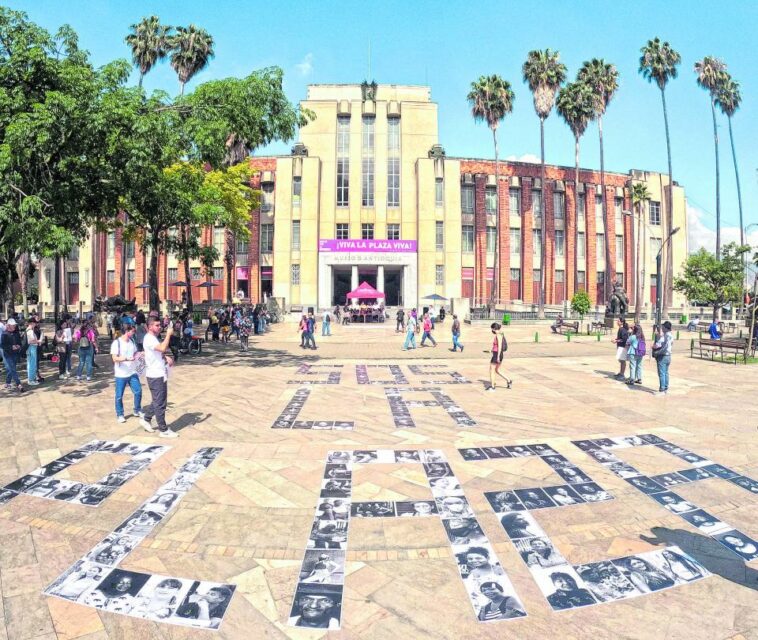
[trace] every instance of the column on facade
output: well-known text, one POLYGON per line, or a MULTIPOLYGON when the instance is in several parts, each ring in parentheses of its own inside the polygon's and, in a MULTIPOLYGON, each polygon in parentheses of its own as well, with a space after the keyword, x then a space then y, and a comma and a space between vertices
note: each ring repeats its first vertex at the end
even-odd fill
POLYGON ((487 268, 486 235, 487 218, 486 213, 486 194, 487 174, 475 174, 475 194, 474 235, 475 267, 474 280, 475 298, 480 301, 487 299, 487 286, 486 282, 487 268))
POLYGON ((554 181, 546 178, 545 182, 542 186, 542 222, 545 226, 545 245, 542 249, 544 253, 544 266, 545 304, 557 304, 561 301, 555 300, 555 219, 553 203, 553 193, 554 181))
POLYGON ((385 287, 385 280, 384 265, 377 265, 377 290, 384 293, 385 287))
POLYGON ((572 182, 565 181, 565 224, 564 243, 565 249, 564 253, 565 265, 564 281, 565 283, 565 296, 567 300, 571 300, 576 290, 575 274, 576 266, 576 250, 575 235, 578 222, 576 216, 576 185, 572 182))
POLYGON ((533 225, 534 219, 532 207, 532 199, 531 195, 532 181, 531 177, 523 177, 521 180, 521 205, 522 209, 521 224, 522 241, 521 268, 522 297, 524 303, 532 303, 536 302, 533 296, 533 225))
POLYGON ((351 290, 355 290, 359 285, 359 271, 357 265, 351 265, 351 290))
POLYGON ((585 278, 586 286, 590 299, 593 304, 602 304, 605 303, 598 300, 597 291, 598 252, 597 241, 597 229, 595 211, 596 188, 594 184, 584 183, 585 205, 585 278))
POLYGON ((616 277, 616 245, 615 238, 616 234, 615 215, 615 187, 606 185, 604 218, 605 220, 607 251, 610 259, 610 264, 606 264, 606 280, 605 287, 604 302, 607 302, 608 295, 612 290, 612 284, 616 277))
POLYGON ((498 190, 498 211, 497 222, 499 242, 498 247, 498 291, 496 294, 497 299, 501 301, 510 300, 510 230, 509 207, 509 177, 500 176, 500 181, 497 186, 498 190))
MULTIPOLYGON (((637 280, 639 275, 637 271, 638 266, 635 260, 636 250, 636 237, 633 216, 623 215, 624 241, 624 268, 626 276, 625 288, 631 304, 636 304, 636 294, 637 280)), ((624 188, 624 193, 622 211, 632 211, 631 198, 631 193, 629 188, 624 188)))

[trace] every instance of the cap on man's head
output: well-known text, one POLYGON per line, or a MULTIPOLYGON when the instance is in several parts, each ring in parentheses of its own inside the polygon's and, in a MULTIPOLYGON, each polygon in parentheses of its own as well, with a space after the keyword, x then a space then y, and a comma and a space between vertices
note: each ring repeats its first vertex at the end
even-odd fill
POLYGON ((134 326, 135 324, 134 319, 128 316, 123 317, 121 320, 122 325, 130 326, 134 326))
POLYGON ((16 320, 14 318, 10 318, 7 322, 7 326, 16 326, 17 324, 16 320))

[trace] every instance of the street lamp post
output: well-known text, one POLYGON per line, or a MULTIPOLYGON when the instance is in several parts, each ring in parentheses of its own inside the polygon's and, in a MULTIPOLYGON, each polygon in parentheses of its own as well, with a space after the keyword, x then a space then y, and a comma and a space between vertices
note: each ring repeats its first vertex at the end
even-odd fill
POLYGON ((680 227, 676 227, 670 231, 670 232, 663 242, 656 256, 656 325, 659 329, 661 325, 661 317, 662 293, 661 282, 661 259, 662 253, 666 245, 671 239, 680 229, 680 227))

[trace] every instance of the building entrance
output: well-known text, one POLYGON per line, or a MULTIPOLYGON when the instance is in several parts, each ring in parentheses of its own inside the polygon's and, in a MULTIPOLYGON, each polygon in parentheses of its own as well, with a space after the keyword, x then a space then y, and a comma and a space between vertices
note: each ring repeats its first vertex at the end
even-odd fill
POLYGON ((403 267, 392 267, 384 266, 384 284, 385 302, 386 306, 403 306, 403 267))
POLYGON ((331 305, 336 305, 343 306, 346 302, 346 296, 351 290, 351 267, 342 268, 338 267, 333 267, 332 270, 333 284, 332 288, 333 294, 331 302, 331 305))

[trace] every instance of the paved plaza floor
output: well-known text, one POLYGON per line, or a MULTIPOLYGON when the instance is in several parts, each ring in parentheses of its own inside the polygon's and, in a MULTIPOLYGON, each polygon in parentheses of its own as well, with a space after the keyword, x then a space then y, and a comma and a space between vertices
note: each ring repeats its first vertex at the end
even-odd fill
POLYGON ((758 482, 758 422, 753 413, 758 367, 691 360, 687 333, 675 343, 669 395, 658 396, 654 361, 646 358, 643 385, 630 388, 612 378, 617 369, 610 337, 560 337, 534 326, 506 328, 509 344, 504 367, 514 386, 486 392, 491 335, 487 326, 463 326, 464 353, 450 353, 449 322, 435 332, 440 345, 403 352, 393 325, 334 327, 332 337, 316 336, 318 351, 302 351, 294 324, 278 324, 264 338, 252 337, 250 353, 239 353, 237 345, 210 345, 200 357, 184 357, 169 379, 169 418, 182 437, 165 441, 143 431, 134 417, 118 425, 113 408, 114 385, 106 357, 92 383, 53 382, 21 396, 0 395, 0 484, 16 491, 0 493, 0 580, 4 621, 0 639, 239 638, 510 638, 719 640, 758 637, 758 554, 749 537, 758 538, 758 482), (33 471, 61 483, 12 484, 33 471), (95 483, 86 500, 64 500, 82 487, 76 483, 95 483), (112 586, 97 585, 107 573, 112 586), (51 583, 56 595, 42 594, 51 583))

